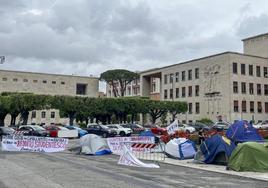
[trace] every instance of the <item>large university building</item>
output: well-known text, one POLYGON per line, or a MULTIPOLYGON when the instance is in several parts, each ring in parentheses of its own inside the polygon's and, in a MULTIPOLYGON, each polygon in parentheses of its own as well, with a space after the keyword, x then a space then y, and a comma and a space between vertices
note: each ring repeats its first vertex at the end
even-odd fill
MULTIPOLYGON (((0 70, 0 93, 5 92, 22 92, 38 94, 53 95, 83 96, 90 97, 99 97, 99 82, 98 78, 94 77, 75 76, 71 75, 50 74, 42 73, 24 72, 18 71, 0 70)), ((59 117, 59 111, 54 109, 49 110, 32 111, 29 116, 29 123, 45 124, 56 123, 68 123, 67 119, 63 119, 59 117)), ((10 120, 9 115, 4 122, 8 125, 10 120)))
POLYGON ((220 117, 224 120, 231 122, 238 119, 255 120, 255 121, 268 119, 268 33, 248 38, 242 40, 244 44, 244 53, 226 52, 172 65, 156 69, 140 72, 140 78, 141 96, 151 96, 151 80, 154 78, 160 78, 160 89, 159 96, 160 100, 185 101, 188 103, 188 112, 177 116, 182 122, 191 122, 203 118, 208 118, 215 120, 220 117))

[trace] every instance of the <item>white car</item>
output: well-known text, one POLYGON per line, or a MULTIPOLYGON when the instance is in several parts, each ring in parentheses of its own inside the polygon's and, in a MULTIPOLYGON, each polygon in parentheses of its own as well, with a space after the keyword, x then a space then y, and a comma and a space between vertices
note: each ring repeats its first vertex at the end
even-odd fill
POLYGON ((125 128, 117 124, 111 124, 106 126, 108 127, 115 130, 117 133, 117 135, 124 136, 130 136, 132 132, 133 131, 129 128, 125 128))
POLYGON ((195 128, 186 124, 180 124, 179 126, 183 131, 187 132, 192 133, 196 131, 195 128))
POLYGON ((268 121, 266 120, 264 121, 262 121, 258 123, 253 125, 254 128, 259 129, 268 129, 268 121))

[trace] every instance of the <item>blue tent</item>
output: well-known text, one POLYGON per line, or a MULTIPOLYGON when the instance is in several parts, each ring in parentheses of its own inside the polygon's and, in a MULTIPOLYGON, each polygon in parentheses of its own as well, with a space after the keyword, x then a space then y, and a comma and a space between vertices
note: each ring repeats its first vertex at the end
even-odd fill
POLYGON ((141 132, 139 136, 150 136, 155 137, 155 135, 149 130, 141 132))
POLYGON ((258 133, 256 129, 251 124, 246 121, 238 121, 236 122, 230 126, 226 133, 227 138, 228 138, 233 141, 237 143, 238 142, 256 141, 263 141, 263 139, 258 133))
POLYGON ((236 145, 230 140, 223 136, 216 134, 209 138, 204 141, 200 146, 201 153, 203 154, 204 160, 203 162, 210 164, 212 163, 219 164, 227 164, 228 161, 227 161, 229 157, 230 157, 233 150, 235 149, 236 145))

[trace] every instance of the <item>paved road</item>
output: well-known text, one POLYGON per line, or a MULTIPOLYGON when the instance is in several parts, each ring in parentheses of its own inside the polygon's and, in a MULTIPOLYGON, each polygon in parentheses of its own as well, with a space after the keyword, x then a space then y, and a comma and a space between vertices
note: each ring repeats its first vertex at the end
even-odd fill
POLYGON ((266 182, 242 178, 203 171, 199 170, 164 164, 160 164, 160 169, 147 169, 121 166, 117 165, 118 156, 111 155, 105 156, 89 156, 79 155, 69 152, 56 153, 52 154, 28 153, 0 152, 0 188, 41 188, 45 187, 54 188, 95 187, 125 187, 123 188, 133 187, 137 188, 142 187, 201 187, 248 187, 253 188, 268 187, 268 183, 266 182))

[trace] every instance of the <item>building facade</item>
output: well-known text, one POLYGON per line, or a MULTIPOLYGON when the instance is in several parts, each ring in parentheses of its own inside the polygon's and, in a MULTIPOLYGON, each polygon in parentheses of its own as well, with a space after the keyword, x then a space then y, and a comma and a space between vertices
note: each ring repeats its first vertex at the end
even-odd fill
MULTIPOLYGON (((39 73, 27 72, 4 70, 0 70, 0 92, 21 92, 38 94, 51 95, 60 95, 88 97, 99 97, 99 82, 98 78, 94 77, 88 77, 68 75, 52 74, 39 73)), ((58 123, 68 123, 67 119, 59 118, 59 111, 54 109, 46 110, 34 111, 30 113, 29 118, 29 123, 43 124, 58 123)), ((7 116, 5 121, 8 125, 10 121, 10 116, 7 116)))
POLYGON ((238 119, 255 120, 255 121, 268 119, 268 74, 267 70, 268 66, 268 34, 248 38, 243 40, 244 44, 244 53, 226 52, 185 62, 156 69, 140 72, 140 78, 141 96, 151 96, 151 78, 159 78, 160 100, 185 101, 188 103, 188 112, 184 114, 180 114, 176 117, 185 122, 190 122, 205 118, 209 118, 215 121, 220 117, 224 120, 231 122, 238 119))

